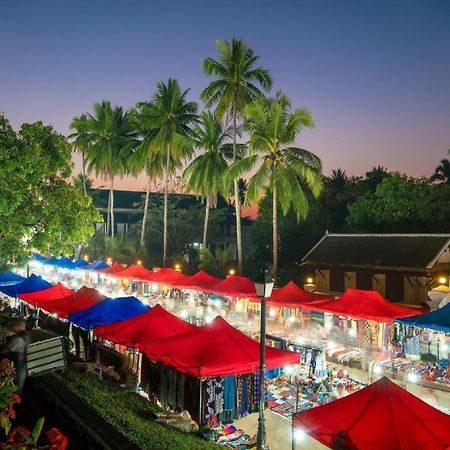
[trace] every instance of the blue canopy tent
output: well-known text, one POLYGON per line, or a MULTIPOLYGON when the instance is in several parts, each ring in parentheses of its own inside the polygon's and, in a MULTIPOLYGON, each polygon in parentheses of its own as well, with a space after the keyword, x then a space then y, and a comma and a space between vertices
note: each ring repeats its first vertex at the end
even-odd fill
POLYGON ((49 288, 53 285, 46 281, 39 276, 33 274, 21 282, 14 284, 6 286, 0 286, 0 291, 9 296, 17 298, 21 295, 19 294, 37 291, 49 288))
POLYGON ((61 257, 55 265, 61 268, 67 268, 69 269, 73 267, 73 261, 66 257, 61 257))
POLYGON ((6 271, 8 272, 1 273, 0 276, 0 285, 4 285, 3 286, 15 284, 25 280, 25 278, 10 271, 6 271))
POLYGON ((128 297, 123 297, 107 299, 100 303, 87 309, 82 310, 69 315, 69 321, 85 329, 91 329, 101 325, 109 325, 113 323, 131 319, 150 310, 150 308, 135 297, 130 296, 128 297))
POLYGON ((98 260, 96 261, 95 261, 91 264, 90 265, 83 268, 83 269, 92 270, 104 269, 109 267, 109 265, 103 260, 98 260))
POLYGON ((445 332, 450 334, 450 303, 439 309, 422 315, 404 318, 395 320, 396 323, 404 324, 405 325, 445 332))
POLYGON ((58 265, 59 260, 55 257, 53 256, 51 257, 45 261, 44 262, 45 264, 50 265, 58 265))
POLYGON ((47 261, 47 259, 46 257, 41 255, 38 253, 33 253, 32 256, 35 260, 42 263, 47 261))
POLYGON ((80 260, 75 261, 72 266, 73 269, 86 269, 88 265, 89 266, 91 265, 83 259, 78 259, 80 260))

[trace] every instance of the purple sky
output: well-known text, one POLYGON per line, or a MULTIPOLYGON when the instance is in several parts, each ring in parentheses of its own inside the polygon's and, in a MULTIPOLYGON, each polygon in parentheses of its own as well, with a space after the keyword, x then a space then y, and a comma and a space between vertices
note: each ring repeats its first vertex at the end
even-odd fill
MULTIPOLYGON (((358 176, 377 164, 415 176, 429 175, 450 146, 450 0, 386 0, 369 1, 353 0, 267 1, 263 0, 119 1, 2 0, 0 7, 0 108, 17 128, 22 122, 40 120, 53 124, 57 130, 66 134, 72 117, 91 109, 92 102, 107 99, 126 108, 151 97, 156 81, 176 77, 183 88, 192 88, 191 97, 196 100, 207 81, 202 71, 202 58, 216 55, 215 38, 242 37, 261 57, 261 63, 270 70, 275 81, 274 91, 280 88, 287 93, 296 107, 307 106, 315 117, 316 127, 303 133, 298 143, 323 158, 325 174, 338 167, 358 176)), ((144 187, 143 178, 123 180, 117 187, 136 189, 144 187)))

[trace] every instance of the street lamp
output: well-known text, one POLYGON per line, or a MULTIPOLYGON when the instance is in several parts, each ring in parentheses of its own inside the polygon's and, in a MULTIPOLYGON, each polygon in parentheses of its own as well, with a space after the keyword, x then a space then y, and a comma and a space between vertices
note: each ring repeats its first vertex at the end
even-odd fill
POLYGON ((264 412, 265 404, 265 355, 266 325, 266 299, 271 296, 274 283, 271 273, 267 270, 264 270, 261 275, 261 279, 258 279, 255 283, 256 294, 261 298, 260 319, 260 381, 259 416, 258 423, 257 446, 257 450, 268 450, 266 438, 264 412))

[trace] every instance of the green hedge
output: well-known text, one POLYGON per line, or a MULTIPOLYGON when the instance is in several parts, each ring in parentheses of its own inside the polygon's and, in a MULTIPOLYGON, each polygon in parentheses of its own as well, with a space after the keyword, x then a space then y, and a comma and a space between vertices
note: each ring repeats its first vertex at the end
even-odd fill
POLYGON ((93 375, 82 373, 72 368, 67 368, 63 374, 59 376, 64 385, 96 411, 104 420, 112 425, 132 442, 143 449, 180 450, 209 450, 218 449, 219 447, 203 440, 199 436, 187 434, 164 425, 155 422, 150 419, 151 413, 160 412, 160 408, 131 391, 96 379, 93 375))

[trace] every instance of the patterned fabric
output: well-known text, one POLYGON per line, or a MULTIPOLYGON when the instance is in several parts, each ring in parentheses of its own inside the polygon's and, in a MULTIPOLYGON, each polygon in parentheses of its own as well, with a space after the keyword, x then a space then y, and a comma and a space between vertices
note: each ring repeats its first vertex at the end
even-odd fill
POLYGON ((254 405, 259 405, 260 395, 260 378, 259 373, 255 373, 254 376, 254 393, 253 397, 254 405))
POLYGON ((250 392, 249 387, 249 375, 245 375, 241 377, 241 387, 242 391, 241 401, 239 407, 239 413, 241 416, 249 414, 250 410, 249 403, 249 396, 250 392))
POLYGON ((366 345, 371 343, 371 326, 369 322, 367 321, 366 320, 364 327, 364 335, 366 345))
POLYGON ((358 320, 357 323, 357 334, 358 344, 362 346, 364 345, 364 341, 365 323, 367 323, 363 320, 358 320))
POLYGON ((206 417, 209 418, 216 416, 223 411, 224 399, 223 378, 215 378, 213 379, 208 379, 206 383, 207 402, 207 406, 206 417))

